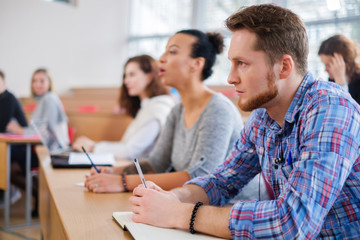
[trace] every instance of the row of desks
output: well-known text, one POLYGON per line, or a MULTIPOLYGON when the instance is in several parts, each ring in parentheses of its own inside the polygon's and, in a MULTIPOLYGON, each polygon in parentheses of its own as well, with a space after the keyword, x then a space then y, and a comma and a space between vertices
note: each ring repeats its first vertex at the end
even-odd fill
POLYGON ((25 222, 24 226, 29 226, 32 224, 31 219, 31 209, 32 195, 31 191, 32 187, 31 162, 31 145, 40 143, 40 139, 36 136, 10 135, 12 134, 0 134, 0 189, 5 191, 4 198, 4 229, 7 230, 11 228, 10 223, 10 205, 11 191, 10 184, 11 174, 10 170, 11 160, 11 146, 18 144, 26 145, 26 190, 25 188, 26 195, 25 218, 25 222))
POLYGON ((37 148, 40 163, 39 182, 39 214, 43 239, 49 239, 53 240, 60 239, 132 239, 131 235, 127 232, 122 230, 115 221, 111 220, 113 211, 130 211, 131 209, 128 199, 132 193, 118 193, 96 194, 88 191, 82 187, 75 184, 84 182, 85 174, 89 173, 89 169, 52 169, 48 151, 42 145, 37 148))
MULTIPOLYGON (((130 211, 131 207, 128 200, 132 193, 120 193, 96 194, 88 191, 84 188, 76 184, 84 182, 85 174, 89 174, 89 169, 52 169, 49 154, 45 147, 39 145, 36 149, 39 159, 39 214, 43 239, 117 239, 132 239, 131 235, 127 232, 123 231, 112 218, 113 211, 130 211)), ((25 225, 31 225, 31 191, 30 156, 31 144, 40 143, 40 139, 36 137, 21 137, 0 135, 0 189, 5 190, 5 207, 4 216, 5 230, 18 226, 9 226, 10 210, 10 146, 14 144, 27 144, 27 174, 26 207, 26 221, 25 225)), ((121 161, 116 164, 121 165, 121 161)))

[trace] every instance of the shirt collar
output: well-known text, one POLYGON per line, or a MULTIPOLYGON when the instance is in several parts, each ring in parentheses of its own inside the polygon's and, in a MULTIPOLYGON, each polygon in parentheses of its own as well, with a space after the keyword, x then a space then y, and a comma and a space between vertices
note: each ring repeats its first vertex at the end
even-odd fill
POLYGON ((314 83, 316 81, 311 73, 308 72, 301 83, 293 99, 287 112, 285 116, 285 121, 291 123, 295 121, 295 117, 298 112, 299 112, 303 102, 304 97, 306 94, 308 90, 314 83))

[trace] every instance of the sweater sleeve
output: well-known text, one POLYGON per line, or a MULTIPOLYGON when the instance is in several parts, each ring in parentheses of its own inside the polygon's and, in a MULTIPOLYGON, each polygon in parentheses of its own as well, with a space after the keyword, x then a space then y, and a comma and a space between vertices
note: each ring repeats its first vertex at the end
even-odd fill
MULTIPOLYGON (((31 118, 31 120, 38 120, 47 121, 49 125, 50 126, 54 129, 56 129, 58 124, 58 123, 62 122, 67 121, 67 119, 63 110, 62 109, 61 103, 57 96, 52 93, 49 93, 43 97, 39 102, 31 118)), ((35 134, 34 128, 30 127, 26 127, 28 128, 25 128, 24 134, 35 134)))
POLYGON ((15 99, 14 108, 15 108, 14 113, 14 117, 22 127, 26 127, 27 125, 27 121, 21 106, 20 105, 17 99, 15 99))

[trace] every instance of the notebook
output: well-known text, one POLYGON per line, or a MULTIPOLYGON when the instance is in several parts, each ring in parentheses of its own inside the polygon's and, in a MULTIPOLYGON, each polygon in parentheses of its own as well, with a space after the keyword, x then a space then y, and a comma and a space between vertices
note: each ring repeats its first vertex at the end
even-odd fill
POLYGON ((113 212, 112 218, 119 224, 122 229, 129 231, 133 238, 137 240, 170 240, 168 239, 175 240, 185 240, 183 239, 190 240, 210 240, 223 239, 220 238, 199 233, 192 234, 187 230, 176 229, 162 228, 140 223, 136 223, 131 220, 132 212, 113 212))
MULTIPOLYGON (((43 144, 48 150, 50 154, 51 162, 53 168, 91 168, 92 165, 87 157, 84 153, 72 151, 71 147, 68 145, 64 145, 58 138, 56 132, 46 121, 39 120, 31 121, 31 125, 39 136, 43 144)), ((98 153, 89 153, 90 158, 92 159, 95 165, 104 166, 112 166, 115 162, 114 155, 110 153, 104 153, 106 154, 98 153)))

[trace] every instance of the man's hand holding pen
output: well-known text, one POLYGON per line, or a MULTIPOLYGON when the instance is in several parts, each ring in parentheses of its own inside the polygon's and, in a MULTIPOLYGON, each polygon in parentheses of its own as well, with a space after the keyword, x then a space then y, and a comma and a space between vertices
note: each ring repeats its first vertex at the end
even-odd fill
MULTIPOLYGON (((182 204, 173 192, 164 190, 151 181, 146 181, 147 188, 145 188, 144 184, 141 184, 136 187, 133 192, 133 196, 130 197, 129 200, 132 205, 132 211, 134 214, 131 219, 135 222, 139 222, 161 227, 173 228, 179 226, 179 217, 182 210, 180 205, 182 204), (169 215, 170 212, 173 215, 169 215)), ((188 219, 185 220, 188 222, 188 219)))

